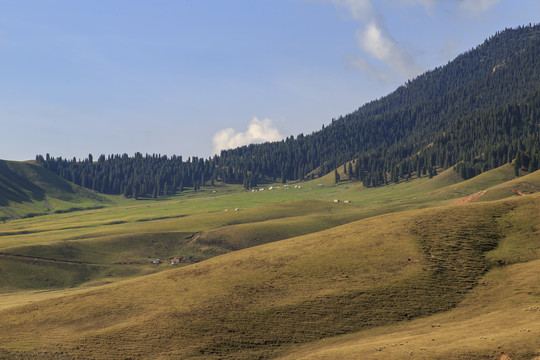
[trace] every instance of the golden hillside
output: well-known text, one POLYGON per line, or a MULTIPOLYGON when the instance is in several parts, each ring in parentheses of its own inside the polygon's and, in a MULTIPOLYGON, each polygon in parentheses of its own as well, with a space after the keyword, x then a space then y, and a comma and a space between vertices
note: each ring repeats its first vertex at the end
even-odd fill
MULTIPOLYGON (((538 351, 533 344, 525 346, 531 338, 538 335, 538 306, 540 294, 534 284, 536 273, 532 269, 538 264, 540 196, 535 194, 493 202, 474 203, 390 214, 358 221, 328 230, 229 253, 189 266, 22 306, 8 308, 0 313, 0 354, 7 358, 164 358, 239 359, 270 358, 296 351, 298 346, 349 333, 328 348, 316 344, 306 353, 313 358, 341 358, 350 346, 362 352, 370 348, 385 358, 400 358, 403 352, 377 351, 376 347, 390 349, 404 337, 411 337, 409 350, 415 353, 426 346, 420 339, 427 323, 433 323, 433 331, 446 332, 445 339, 450 342, 464 326, 468 332, 475 328, 448 316, 479 323, 490 311, 504 313, 506 304, 511 303, 513 312, 499 321, 512 321, 507 325, 514 330, 527 329, 512 335, 517 340, 506 344, 505 350, 518 356, 528 356, 538 351), (379 327, 392 325, 396 335, 389 345, 381 341, 379 327), (505 294, 497 292, 502 286, 518 281, 528 284, 505 294), (427 316, 454 308, 451 312, 431 318, 427 316), (524 315, 519 320, 515 313, 524 315)), ((491 356, 496 349, 470 341, 460 355, 491 356)), ((451 349, 451 345, 435 348, 430 355, 443 357, 451 349)), ((485 330, 487 338, 501 336, 485 330)))

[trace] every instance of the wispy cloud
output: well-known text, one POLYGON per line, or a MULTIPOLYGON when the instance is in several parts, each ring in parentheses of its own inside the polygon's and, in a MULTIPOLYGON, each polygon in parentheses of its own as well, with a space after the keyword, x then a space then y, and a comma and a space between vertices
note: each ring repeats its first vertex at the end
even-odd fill
POLYGON ((373 57, 381 61, 393 71, 397 73, 406 79, 411 78, 419 74, 423 69, 415 63, 414 58, 397 43, 388 32, 385 27, 381 26, 374 22, 366 26, 365 30, 357 30, 356 33, 357 42, 361 48, 373 57))
POLYGON ((406 79, 412 78, 424 70, 416 63, 414 57, 409 54, 391 35, 385 25, 383 15, 378 11, 370 0, 332 0, 335 6, 346 9, 352 18, 362 23, 363 28, 356 30, 356 38, 360 49, 372 59, 369 61, 364 57, 348 56, 349 63, 362 71, 366 71, 373 76, 372 70, 376 69, 375 77, 381 79, 390 77, 391 73, 396 74, 406 79), (374 60, 381 62, 390 74, 383 72, 384 70, 371 64, 374 60))
POLYGON ((352 17, 356 19, 364 21, 368 20, 378 13, 376 11, 370 0, 331 0, 335 5, 347 9, 352 17))
MULTIPOLYGON (((444 2, 445 0, 401 0, 397 0, 398 3, 405 6, 414 6, 419 4, 422 5, 427 8, 431 8, 437 4, 440 3, 444 2)), ((456 1, 454 0, 450 0, 451 1, 456 1)), ((446 1, 450 1, 448 0, 446 0, 446 1)))
POLYGON ((360 56, 346 55, 344 58, 345 62, 357 69, 367 74, 374 79, 381 81, 387 81, 391 78, 389 72, 385 69, 374 65, 369 62, 360 56))
POLYGON ((272 126, 272 121, 268 118, 261 120, 254 116, 248 126, 248 129, 244 132, 237 132, 231 128, 222 129, 215 134, 212 139, 214 153, 219 154, 221 150, 234 148, 253 143, 262 143, 270 141, 278 141, 283 139, 283 138, 278 129, 272 126))
MULTIPOLYGON (((426 69, 417 63, 416 57, 394 38, 386 26, 384 15, 380 10, 380 6, 389 6, 383 2, 379 3, 372 0, 329 0, 339 9, 344 9, 349 17, 358 22, 361 26, 355 33, 358 46, 361 51, 360 55, 348 55, 344 58, 350 65, 378 80, 387 80, 397 75, 404 79, 411 79, 426 69)), ((502 0, 394 0, 393 2, 405 7, 416 6, 420 5, 424 7, 427 15, 433 17, 438 7, 442 6, 475 15, 487 12, 498 4, 502 0)))
MULTIPOLYGON (((424 6, 426 12, 428 16, 432 17, 434 14, 434 7, 439 3, 441 3, 445 0, 397 0, 401 5, 406 6, 413 6, 420 5, 424 6)), ((450 0, 453 1, 455 0, 450 0)))

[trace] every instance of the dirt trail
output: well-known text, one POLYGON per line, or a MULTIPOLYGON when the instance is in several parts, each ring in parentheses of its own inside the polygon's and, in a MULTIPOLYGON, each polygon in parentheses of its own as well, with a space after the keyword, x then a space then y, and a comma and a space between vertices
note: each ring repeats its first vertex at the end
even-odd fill
POLYGON ((479 192, 478 192, 463 198, 452 203, 452 205, 457 205, 471 202, 475 201, 485 194, 487 192, 484 190, 479 192))
POLYGON ((0 252, 0 257, 5 257, 21 259, 50 262, 59 263, 65 263, 83 265, 96 265, 94 264, 79 261, 61 260, 50 258, 31 256, 16 254, 12 254, 4 253, 0 252))

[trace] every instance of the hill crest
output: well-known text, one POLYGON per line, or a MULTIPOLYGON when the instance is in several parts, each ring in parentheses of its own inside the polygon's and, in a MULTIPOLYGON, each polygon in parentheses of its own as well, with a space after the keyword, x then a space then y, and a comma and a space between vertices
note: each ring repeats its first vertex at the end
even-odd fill
POLYGON ((39 166, 29 163, 0 160, 0 220, 7 220, 51 213, 99 207, 111 202, 103 196, 79 187, 59 177, 53 173, 39 166))

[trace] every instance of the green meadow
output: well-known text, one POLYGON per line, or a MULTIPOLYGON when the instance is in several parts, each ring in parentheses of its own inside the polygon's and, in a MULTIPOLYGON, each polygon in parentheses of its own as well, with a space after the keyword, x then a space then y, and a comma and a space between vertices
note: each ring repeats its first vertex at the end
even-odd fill
MULTIPOLYGON (((515 359, 530 359, 540 355, 540 280, 538 271, 540 228, 540 171, 516 178, 509 164, 464 181, 451 168, 430 179, 426 177, 375 188, 364 188, 360 183, 345 181, 335 185, 330 177, 289 184, 264 184, 264 191, 247 191, 239 186, 217 184, 194 193, 191 189, 167 198, 133 200, 110 196, 85 195, 84 206, 51 205, 44 215, 9 220, 0 225, 0 358, 79 359, 150 359, 173 358, 214 359, 304 359, 499 358, 503 352, 515 359), (170 265, 170 258, 178 258, 178 264, 170 265)), ((35 200, 4 204, 4 214, 35 205, 35 200)))

